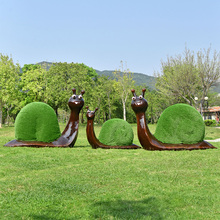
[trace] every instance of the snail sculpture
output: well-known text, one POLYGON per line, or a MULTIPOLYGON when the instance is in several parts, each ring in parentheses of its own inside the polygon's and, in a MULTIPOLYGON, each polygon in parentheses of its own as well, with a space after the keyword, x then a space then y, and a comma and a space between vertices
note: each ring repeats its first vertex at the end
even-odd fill
POLYGON ((175 144, 163 143, 156 139, 151 133, 148 127, 146 122, 145 113, 148 107, 148 105, 147 101, 144 97, 144 96, 146 89, 142 89, 142 95, 138 96, 135 94, 135 90, 134 89, 130 91, 134 94, 133 95, 131 105, 132 108, 136 115, 137 121, 137 129, 138 137, 139 141, 144 149, 147 150, 191 150, 206 149, 210 149, 215 148, 214 146, 209 143, 205 141, 202 141, 198 143, 194 144, 175 144))
POLYGON ((92 147, 92 148, 97 149, 95 148, 112 149, 139 149, 140 147, 134 144, 123 146, 116 146, 106 145, 100 142, 96 137, 93 124, 94 124, 95 113, 98 109, 97 107, 94 111, 90 111, 88 107, 86 107, 87 109, 87 115, 86 113, 87 119, 87 126, 86 130, 87 136, 88 141, 92 147))
MULTIPOLYGON (((79 119, 79 114, 84 104, 83 95, 86 91, 82 90, 80 95, 76 95, 76 89, 72 89, 73 93, 68 102, 68 105, 71 111, 69 120, 65 128, 60 137, 53 141, 48 143, 47 142, 35 141, 31 141, 13 140, 4 145, 4 146, 11 147, 60 147, 73 147, 76 141, 78 133, 79 119)), ((55 128, 51 127, 52 131, 55 128)), ((38 131, 40 132, 44 132, 43 129, 42 131, 38 131)), ((56 117, 55 113, 53 117, 56 117)), ((58 118, 54 119, 57 120, 57 119, 58 118)))

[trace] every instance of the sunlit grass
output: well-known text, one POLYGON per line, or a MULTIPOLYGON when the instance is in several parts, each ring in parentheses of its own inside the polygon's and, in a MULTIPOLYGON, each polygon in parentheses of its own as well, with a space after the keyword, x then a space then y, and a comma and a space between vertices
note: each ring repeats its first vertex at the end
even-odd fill
MULTIPOLYGON (((220 143, 213 143, 218 149, 190 151, 148 151, 141 149, 137 150, 99 149, 94 150, 89 145, 86 138, 85 125, 80 125, 79 135, 74 148, 12 148, 2 147, 5 143, 14 138, 14 127, 0 129, 0 219, 95 219, 205 219, 219 219, 220 213, 220 143)), ((136 133, 136 125, 132 125, 135 133, 134 143, 139 144, 136 133)), ((100 126, 95 127, 97 135, 100 131, 100 126)), ((149 126, 153 133, 155 126, 149 126)), ((62 130, 65 125, 60 125, 62 130)))
POLYGON ((206 127, 206 131, 205 138, 207 140, 211 140, 220 138, 220 126, 219 128, 213 127, 206 127))

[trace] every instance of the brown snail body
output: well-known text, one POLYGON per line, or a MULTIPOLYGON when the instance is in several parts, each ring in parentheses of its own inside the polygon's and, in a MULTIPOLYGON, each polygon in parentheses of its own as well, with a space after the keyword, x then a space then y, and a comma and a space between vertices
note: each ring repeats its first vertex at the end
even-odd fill
POLYGON ((202 141, 198 143, 194 144, 173 144, 163 143, 156 139, 151 133, 147 125, 146 120, 145 113, 148 107, 148 105, 147 101, 144 97, 144 92, 145 94, 146 89, 142 89, 142 95, 136 97, 135 90, 131 90, 133 94, 132 102, 131 104, 132 108, 136 115, 137 121, 137 129, 138 137, 139 141, 144 149, 147 150, 192 150, 207 149, 211 149, 215 148, 214 146, 209 143, 205 141, 202 141))
POLYGON ((73 93, 68 102, 68 105, 71 111, 69 120, 65 128, 60 137, 56 140, 52 142, 46 143, 48 142, 32 141, 13 140, 4 145, 4 146, 11 147, 73 147, 77 139, 79 123, 79 114, 84 104, 84 100, 83 100, 82 96, 85 92, 86 91, 82 90, 80 95, 76 95, 76 89, 72 89, 73 93))
POLYGON ((95 134, 94 127, 94 123, 95 113, 98 109, 97 107, 94 111, 90 111, 87 106, 87 115, 86 113, 87 119, 87 126, 86 130, 87 136, 88 141, 92 147, 92 148, 97 149, 95 148, 112 149, 139 149, 140 147, 134 144, 123 146, 116 146, 106 145, 100 142, 97 138, 95 134))

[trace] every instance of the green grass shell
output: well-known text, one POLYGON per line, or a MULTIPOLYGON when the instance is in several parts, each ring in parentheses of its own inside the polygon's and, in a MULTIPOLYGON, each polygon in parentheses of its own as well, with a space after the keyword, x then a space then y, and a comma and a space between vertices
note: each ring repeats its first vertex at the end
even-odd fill
POLYGON ((191 144, 198 143, 202 141, 203 141, 205 133, 205 125, 201 116, 197 110, 191 106, 184 104, 176 104, 171 106, 164 110, 159 119, 158 122, 154 136, 160 141, 164 143, 179 144, 183 143, 184 144, 191 144))
POLYGON ((116 119, 111 119, 105 122, 102 127, 98 138, 100 142, 106 145, 115 146, 122 146, 131 145, 133 142, 134 135, 133 132, 131 125, 127 122, 121 119, 115 118, 116 119))
POLYGON ((61 134, 58 122, 57 117, 53 109, 53 108, 46 104, 41 102, 34 102, 27 105, 23 108, 22 109, 17 116, 15 122, 15 137, 17 140, 30 141, 52 142, 61 136, 61 134))

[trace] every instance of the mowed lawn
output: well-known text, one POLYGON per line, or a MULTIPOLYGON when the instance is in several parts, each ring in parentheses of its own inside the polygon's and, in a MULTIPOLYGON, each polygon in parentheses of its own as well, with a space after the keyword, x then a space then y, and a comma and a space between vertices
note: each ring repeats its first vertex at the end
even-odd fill
MULTIPOLYGON (((88 143, 86 138, 85 125, 80 125, 79 135, 74 148, 14 148, 2 147, 7 142, 14 139, 14 127, 6 127, 0 130, 0 219, 33 219, 37 220, 90 219, 180 219, 186 220, 191 219, 215 220, 220 219, 220 142, 212 143, 218 149, 187 151, 148 151, 141 149, 136 150, 102 149, 92 149, 88 143)), ((207 128, 206 139, 213 139, 220 138, 220 129, 214 128, 207 128)), ((136 125, 132 125, 135 135, 134 143, 139 145, 136 133, 136 125)), ((96 126, 97 136, 100 131, 100 127, 96 126)), ((149 128, 154 133, 155 125, 149 128)))

